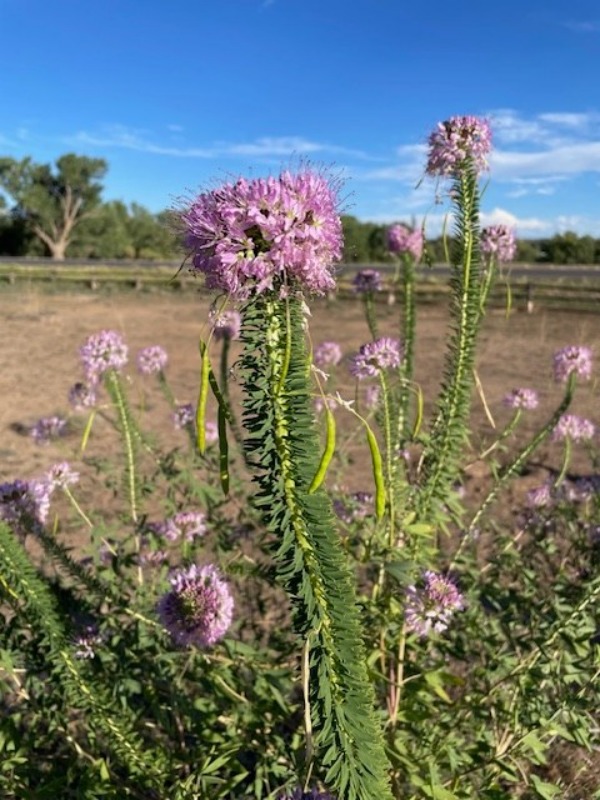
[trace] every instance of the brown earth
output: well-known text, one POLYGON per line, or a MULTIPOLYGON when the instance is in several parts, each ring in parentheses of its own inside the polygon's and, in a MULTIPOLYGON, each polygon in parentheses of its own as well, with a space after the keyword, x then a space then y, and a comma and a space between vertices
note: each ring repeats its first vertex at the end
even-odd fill
MULTIPOLYGON (((138 349, 150 344, 162 344, 169 353, 168 377, 179 402, 193 402, 197 396, 199 367, 198 340, 205 327, 210 302, 205 295, 194 291, 146 293, 43 293, 34 288, 14 289, 0 294, 0 316, 4 333, 0 354, 0 480, 33 477, 70 452, 73 444, 62 441, 39 447, 24 433, 38 418, 55 414, 68 415, 67 393, 71 385, 82 378, 77 349, 87 336, 105 327, 121 331, 129 345, 132 359, 138 349)), ((506 391, 523 385, 539 391, 540 409, 524 414, 519 441, 542 425, 561 398, 561 388, 552 381, 552 353, 570 343, 590 345, 597 353, 600 342, 600 314, 538 308, 531 315, 517 309, 507 318, 503 310, 490 311, 484 323, 478 348, 477 371, 486 405, 499 431, 511 416, 501 403, 506 391)), ((446 309, 440 304, 421 306, 418 311, 416 355, 416 379, 424 391, 426 420, 442 375, 444 349, 448 334, 446 309)), ((359 301, 321 301, 314 304, 310 332, 314 343, 331 339, 340 342, 346 356, 370 338, 359 301)), ((474 396, 472 450, 467 459, 474 462, 465 472, 467 490, 476 496, 485 473, 475 456, 494 440, 494 430, 479 395, 474 396)), ((134 393, 154 414, 155 431, 164 443, 175 446, 183 434, 174 432, 167 405, 147 378, 134 393)), ((546 442, 534 456, 533 475, 526 486, 542 483, 546 468, 560 467, 561 447, 546 442)), ((354 463, 344 483, 351 490, 368 489, 369 467, 362 448, 348 448, 354 463)), ((600 424, 595 382, 579 388, 572 410, 600 424)), ((399 307, 379 305, 380 335, 394 335, 399 307)), ((346 398, 354 397, 354 386, 343 364, 338 370, 336 386, 346 398)), ((572 467, 575 472, 590 471, 586 457, 576 450, 572 467)))

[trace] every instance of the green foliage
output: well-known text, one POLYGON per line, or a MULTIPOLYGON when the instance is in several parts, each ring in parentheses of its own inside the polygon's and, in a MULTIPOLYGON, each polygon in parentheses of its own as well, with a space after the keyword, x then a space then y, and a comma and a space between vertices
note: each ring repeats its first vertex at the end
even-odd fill
POLYGON ((244 424, 247 431, 246 450, 250 461, 258 470, 258 491, 254 501, 275 541, 277 571, 294 605, 295 630, 303 639, 307 666, 305 702, 310 704, 308 713, 315 730, 314 744, 307 729, 307 757, 311 762, 313 743, 318 771, 325 770, 324 780, 348 800, 391 797, 385 775, 386 764, 373 708, 374 700, 368 681, 358 612, 350 575, 335 531, 331 503, 322 489, 311 490, 313 479, 319 468, 318 446, 307 378, 307 355, 304 341, 300 301, 279 301, 268 299, 248 303, 244 310, 242 375, 246 394, 244 424))
MULTIPOLYGON (((451 244, 450 322, 443 379, 430 419, 424 418, 422 393, 414 382, 415 330, 414 263, 401 263, 392 289, 401 296, 399 330, 407 346, 399 369, 380 372, 380 404, 369 410, 339 396, 333 377, 311 369, 303 299, 268 293, 244 305, 243 354, 236 364, 233 390, 229 340, 221 342, 218 369, 210 336, 200 349, 203 361, 198 424, 217 412, 219 444, 188 425, 168 450, 148 428, 149 409, 170 413, 178 405, 164 373, 133 394, 129 378, 109 371, 100 390, 108 393, 85 425, 79 456, 91 482, 95 506, 85 511, 69 486, 52 508, 51 527, 10 515, 18 490, 1 489, 0 516, 14 522, 14 532, 0 524, 0 794, 10 800, 59 798, 277 800, 296 787, 326 786, 338 800, 499 800, 599 796, 597 714, 600 497, 597 490, 598 452, 590 445, 592 480, 582 489, 569 474, 568 461, 575 444, 568 441, 549 492, 552 506, 537 509, 495 506, 549 436, 574 396, 575 377, 568 379, 561 403, 529 439, 522 436, 520 410, 481 454, 471 447, 471 411, 477 338, 495 270, 482 274, 478 254, 480 189, 469 164, 451 186, 455 223, 451 244), (217 564, 235 588, 236 622, 226 637, 211 648, 177 648, 159 622, 156 603, 168 589, 168 567, 210 562, 217 564), (354 467, 347 448, 360 438, 373 466, 373 496, 349 498, 341 488, 354 467), (208 528, 204 536, 172 542, 156 520, 201 508, 208 528), (450 608, 449 597, 423 606, 425 570, 450 578, 465 601, 450 608), (460 501, 453 486, 474 459, 488 467, 485 493, 460 501), (327 403, 322 436, 316 430, 313 397, 327 403), (70 532, 88 530, 84 554, 69 547, 70 532), (557 772, 557 756, 562 752, 579 768, 557 772), (82 655, 80 634, 95 631, 82 655), (231 404, 242 389, 241 415, 231 404), (90 452, 100 438, 102 456, 90 452), (588 783, 580 781, 589 760, 588 783)), ((148 211, 112 202, 80 225, 72 246, 85 249, 107 236, 115 254, 136 240, 136 254, 160 251, 148 211)), ((344 220, 355 253, 381 253, 384 229, 344 220)), ((364 308, 369 333, 379 337, 377 306, 367 296, 364 308)), ((75 161, 60 165, 75 187, 75 161)))
POLYGON ((68 153, 57 160, 55 170, 48 164, 34 164, 29 157, 19 161, 9 158, 0 158, 0 186, 15 203, 15 217, 24 221, 31 233, 41 240, 55 259, 63 259, 68 245, 78 224, 99 205, 102 188, 100 181, 108 168, 105 161, 68 153))

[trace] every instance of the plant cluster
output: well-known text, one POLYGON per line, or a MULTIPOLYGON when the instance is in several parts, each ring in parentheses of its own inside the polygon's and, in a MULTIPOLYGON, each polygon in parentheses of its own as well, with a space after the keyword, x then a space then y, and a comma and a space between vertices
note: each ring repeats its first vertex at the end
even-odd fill
MULTIPOLYGON (((450 248, 450 319, 443 379, 429 419, 414 375, 416 316, 414 286, 424 233, 395 225, 386 238, 396 265, 391 288, 401 299, 397 329, 382 331, 374 300, 384 281, 375 269, 359 272, 353 286, 363 305, 369 340, 347 358, 337 341, 311 342, 309 298, 331 292, 342 247, 336 180, 308 168, 269 179, 240 180, 194 198, 180 214, 192 270, 220 293, 204 329, 197 403, 180 402, 168 382, 168 355, 160 345, 148 345, 134 359, 146 389, 137 403, 128 378, 129 348, 117 331, 91 335, 79 350, 85 379, 70 388, 71 419, 46 418, 31 429, 36 442, 50 441, 79 428, 81 468, 60 460, 42 476, 0 486, 0 587, 3 621, 0 633, 2 795, 8 798, 154 798, 236 800, 445 800, 576 797, 595 738, 595 686, 600 669, 595 609, 600 596, 599 553, 600 508, 598 475, 575 481, 568 472, 573 447, 587 448, 592 470, 597 467, 594 424, 568 412, 577 385, 593 378, 592 350, 579 343, 557 351, 552 368, 563 399, 530 439, 521 436, 522 414, 535 414, 539 399, 533 387, 505 387, 512 419, 482 453, 471 442, 471 403, 478 385, 475 353, 489 293, 502 264, 515 255, 513 233, 501 226, 479 230, 480 179, 491 148, 490 125, 476 117, 455 117, 438 125, 430 138, 426 170, 446 191, 455 223, 450 248), (516 524, 495 513, 503 493, 546 440, 563 456, 553 481, 531 490, 516 524), (345 441, 362 435, 370 461, 372 491, 344 493, 345 441), (169 406, 179 444, 169 450, 156 440, 143 397, 152 385, 169 406), (460 491, 465 469, 474 458, 486 464, 492 477, 484 500, 472 504, 460 491), (78 496, 80 472, 93 470, 114 499, 114 514, 78 496), (564 747, 581 762, 580 775, 555 776, 547 764, 564 747), (89 456, 93 442, 116 432, 121 456, 108 462, 89 456), (355 398, 345 398, 335 387, 339 369, 356 377, 355 398), (67 545, 72 530, 85 530, 89 544, 85 554, 67 545), (241 404, 233 402, 230 373, 233 353, 241 404)), ((588 797, 600 797, 598 782, 587 785, 588 797)))

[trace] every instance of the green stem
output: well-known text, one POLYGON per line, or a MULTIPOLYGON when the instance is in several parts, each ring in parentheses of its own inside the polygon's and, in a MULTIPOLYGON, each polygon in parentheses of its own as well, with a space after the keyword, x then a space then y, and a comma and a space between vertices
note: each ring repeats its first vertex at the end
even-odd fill
POLYGON ((476 173, 470 164, 455 180, 455 202, 459 228, 458 243, 459 251, 452 267, 451 285, 453 293, 452 313, 456 328, 447 353, 446 362, 447 376, 438 399, 438 412, 431 431, 429 445, 425 448, 419 467, 419 479, 421 486, 418 514, 420 521, 427 522, 435 503, 444 503, 446 494, 457 474, 456 460, 464 447, 466 435, 466 420, 470 407, 476 334, 480 319, 479 307, 480 287, 478 239, 478 190, 476 173))
POLYGON ((367 324, 373 340, 379 339, 377 318, 375 311, 373 291, 367 291, 364 295, 363 300, 364 298, 365 313, 367 324))
POLYGON ((302 313, 299 301, 262 297, 248 304, 244 311, 242 377, 245 395, 244 425, 247 431, 246 448, 253 465, 259 466, 255 502, 262 513, 267 527, 277 538, 276 566, 293 604, 295 628, 305 644, 310 640, 306 705, 311 713, 315 752, 325 771, 324 782, 336 790, 340 800, 391 800, 381 728, 373 713, 375 699, 368 678, 362 633, 352 578, 335 528, 332 506, 322 487, 309 492, 317 468, 319 447, 311 401, 302 313))
POLYGON ((125 446, 126 472, 131 518, 136 527, 135 538, 135 546, 138 559, 138 584, 143 584, 143 573, 139 558, 141 547, 141 535, 137 529, 138 517, 138 494, 135 439, 136 435, 130 417, 128 405, 117 373, 112 369, 106 376, 107 388, 117 408, 121 432, 125 446))
POLYGON ((546 424, 522 449, 510 464, 505 467, 472 519, 453 558, 450 568, 455 564, 482 518, 509 480, 521 470, 533 452, 551 433, 561 417, 568 408, 572 400, 575 384, 575 377, 573 373, 569 377, 563 399, 546 424))

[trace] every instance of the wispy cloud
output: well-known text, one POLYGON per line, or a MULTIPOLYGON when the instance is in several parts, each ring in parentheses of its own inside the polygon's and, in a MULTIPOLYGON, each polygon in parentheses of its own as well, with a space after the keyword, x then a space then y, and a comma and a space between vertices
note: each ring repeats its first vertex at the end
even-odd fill
POLYGON ((494 178, 498 180, 513 180, 519 177, 542 175, 550 175, 558 171, 563 174, 576 175, 593 172, 600 172, 600 139, 593 141, 571 144, 530 152, 523 151, 495 150, 492 154, 490 160, 494 178))
POLYGON ((593 20, 569 21, 566 21, 563 26, 575 32, 584 33, 600 33, 600 19, 591 19, 593 20))
MULTIPOLYGON (((338 155, 364 160, 372 160, 371 156, 362 151, 329 143, 318 142, 298 136, 264 136, 248 142, 217 142, 204 146, 189 146, 158 143, 151 138, 147 131, 133 130, 121 125, 112 125, 99 132, 81 131, 71 136, 63 137, 65 142, 70 144, 127 149, 157 155, 178 158, 205 159, 228 158, 251 158, 264 159, 323 154, 338 155)), ((173 131, 178 130, 178 126, 168 126, 173 131)))

